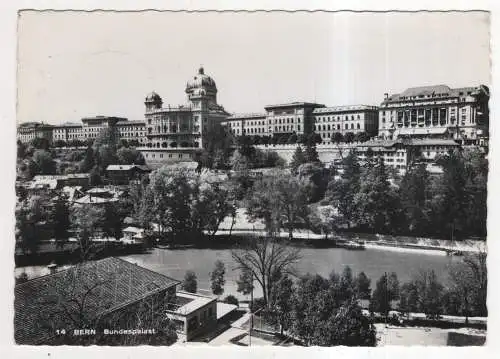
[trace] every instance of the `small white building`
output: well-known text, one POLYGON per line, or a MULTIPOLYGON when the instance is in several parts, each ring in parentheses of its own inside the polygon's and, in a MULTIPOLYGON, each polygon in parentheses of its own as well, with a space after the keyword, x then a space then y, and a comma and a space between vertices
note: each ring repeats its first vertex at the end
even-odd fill
POLYGON ((122 230, 123 234, 123 237, 119 240, 122 242, 126 244, 139 244, 143 243, 145 238, 144 229, 136 227, 130 226, 122 230))
POLYGON ((175 325, 177 333, 186 341, 190 340, 194 337, 216 327, 217 321, 217 298, 181 291, 176 291, 175 303, 171 303, 171 309, 167 311, 167 316, 175 325))

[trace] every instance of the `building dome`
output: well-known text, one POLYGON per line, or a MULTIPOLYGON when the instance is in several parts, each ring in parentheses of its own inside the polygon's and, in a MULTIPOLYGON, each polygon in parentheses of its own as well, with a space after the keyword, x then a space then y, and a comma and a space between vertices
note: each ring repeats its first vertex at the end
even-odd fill
POLYGON ((194 76, 193 80, 188 81, 186 88, 186 92, 193 92, 193 90, 203 88, 208 92, 217 92, 217 90, 215 82, 212 78, 204 73, 204 71, 203 67, 199 67, 198 74, 194 76))
POLYGON ((161 97, 155 92, 153 91, 147 95, 145 99, 146 102, 155 102, 160 101, 160 102, 162 101, 161 97))

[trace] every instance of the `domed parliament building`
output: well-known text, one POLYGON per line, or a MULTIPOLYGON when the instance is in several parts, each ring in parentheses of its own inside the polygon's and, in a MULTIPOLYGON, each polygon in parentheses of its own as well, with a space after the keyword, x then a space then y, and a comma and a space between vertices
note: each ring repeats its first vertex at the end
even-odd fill
POLYGON ((196 150, 205 146, 205 136, 215 124, 221 123, 230 115, 222 106, 217 103, 217 89, 215 81, 209 76, 204 73, 203 66, 193 78, 187 82, 185 91, 187 95, 188 104, 179 106, 163 105, 163 99, 155 92, 148 94, 145 100, 145 113, 146 145, 141 150, 147 162, 153 164, 160 164, 172 162, 187 161, 192 159, 196 150))

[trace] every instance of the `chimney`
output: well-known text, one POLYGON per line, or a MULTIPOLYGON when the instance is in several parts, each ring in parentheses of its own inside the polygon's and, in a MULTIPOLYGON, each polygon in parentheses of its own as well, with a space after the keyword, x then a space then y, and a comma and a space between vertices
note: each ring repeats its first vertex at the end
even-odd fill
POLYGON ((384 100, 387 100, 388 98, 388 93, 384 93, 384 100))
POLYGON ((55 274, 56 273, 57 265, 56 263, 52 263, 46 267, 49 269, 49 273, 51 274, 55 274))

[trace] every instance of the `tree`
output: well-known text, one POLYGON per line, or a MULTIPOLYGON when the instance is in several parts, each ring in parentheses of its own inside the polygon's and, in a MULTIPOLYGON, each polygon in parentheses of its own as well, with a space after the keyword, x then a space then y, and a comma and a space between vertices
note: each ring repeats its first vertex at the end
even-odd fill
POLYGON ((197 211, 197 215, 201 220, 200 224, 202 229, 206 229, 211 237, 213 238, 218 230, 220 225, 224 220, 225 218, 236 210, 235 204, 234 193, 229 186, 218 180, 217 180, 200 184, 199 203, 201 204, 199 210, 197 211))
POLYGON ((339 294, 343 300, 346 300, 355 296, 355 284, 353 276, 352 269, 348 266, 344 266, 344 267, 341 277, 340 275, 339 286, 339 294))
POLYGON ((251 163, 249 157, 243 155, 240 150, 235 150, 233 154, 230 159, 230 164, 231 168, 235 171, 244 171, 251 168, 251 163))
POLYGON ((391 302, 399 298, 399 282, 396 273, 392 272, 389 276, 385 272, 376 283, 376 287, 373 293, 370 305, 372 311, 381 313, 387 316, 391 308, 391 302))
POLYGON ((102 184, 103 184, 103 182, 100 172, 99 166, 95 165, 91 170, 90 172, 90 176, 89 180, 90 186, 98 186, 102 184))
POLYGON ((30 141, 31 146, 35 148, 35 149, 39 149, 44 151, 48 151, 50 148, 50 143, 48 139, 46 138, 41 137, 37 137, 30 141))
POLYGON ((118 163, 126 165, 136 164, 137 165, 141 165, 145 164, 145 160, 141 152, 140 152, 134 148, 126 147, 122 147, 117 151, 116 156, 117 154, 118 163))
POLYGON ((366 142, 370 139, 369 135, 365 132, 357 132, 354 137, 354 141, 359 142, 366 142))
POLYGON ((237 298, 236 297, 232 295, 229 295, 225 297, 224 300, 225 303, 234 305, 239 306, 239 302, 237 298))
POLYGON ((36 150, 33 155, 33 161, 36 165, 38 170, 37 174, 48 175, 55 174, 56 170, 56 164, 51 155, 48 151, 44 150, 36 150))
POLYGON ((289 144, 293 144, 297 143, 297 139, 298 139, 296 134, 295 132, 293 133, 288 137, 287 142, 289 144))
POLYGON ((19 140, 17 140, 17 159, 20 160, 25 158, 27 154, 27 147, 24 143, 19 140))
POLYGON ((346 297, 338 285, 338 279, 328 280, 318 275, 306 275, 298 281, 292 316, 291 332, 307 346, 315 345, 324 346, 342 345, 351 346, 375 346, 376 342, 375 330, 369 318, 364 317, 361 313, 361 309, 353 297, 346 297))
POLYGON ((223 262, 219 260, 215 261, 215 265, 214 269, 210 274, 211 287, 213 294, 219 296, 223 294, 224 290, 225 278, 224 280, 225 272, 225 266, 223 262))
POLYGON ((360 272, 356 278, 355 282, 355 286, 357 295, 360 299, 369 299, 371 296, 371 291, 370 284, 371 286, 371 281, 366 275, 364 272, 360 272))
POLYGON ((297 146, 293 155, 290 165, 291 168, 293 173, 296 173, 299 166, 306 162, 305 156, 300 145, 298 146, 297 146))
POLYGON ((26 203, 22 203, 16 210, 16 230, 15 234, 16 238, 16 241, 22 249, 24 253, 29 253, 33 254, 37 252, 39 245, 39 241, 38 237, 36 233, 36 228, 35 221, 32 217, 31 212, 26 203))
POLYGON ((189 270, 185 272, 185 275, 184 280, 181 285, 182 289, 188 292, 192 293, 196 293, 197 291, 197 279, 196 275, 193 271, 189 270))
POLYGON ((408 225, 408 231, 412 234, 419 235, 427 233, 429 224, 427 207, 428 195, 428 187, 429 175, 423 163, 419 165, 410 167, 403 177, 399 187, 398 194, 401 200, 401 204, 406 218, 406 222, 408 225))
POLYGON ((95 254, 96 247, 94 246, 93 239, 94 236, 99 233, 102 219, 104 216, 104 209, 88 204, 75 207, 72 209, 71 220, 75 227, 79 246, 79 252, 82 262, 91 259, 95 254))
POLYGON ((105 236, 114 238, 118 241, 122 236, 122 223, 123 219, 119 212, 117 204, 113 203, 107 203, 104 207, 104 215, 102 219, 102 225, 103 233, 105 236))
POLYGON ((450 283, 450 292, 457 300, 458 309, 460 314, 466 317, 466 323, 468 323, 468 317, 472 315, 483 316, 487 316, 487 280, 486 253, 481 252, 474 254, 470 254, 464 257, 462 262, 451 267, 449 271, 450 283))
POLYGON ((356 156, 355 152, 351 151, 343 161, 343 167, 344 171, 340 179, 329 182, 326 197, 332 202, 335 207, 337 207, 340 214, 349 226, 351 222, 354 218, 357 211, 357 206, 354 200, 355 196, 360 190, 360 185, 361 169, 356 156))
POLYGON ((168 232, 174 240, 178 240, 186 236, 186 235, 192 227, 192 202, 194 193, 193 188, 197 188, 197 186, 192 187, 193 179, 189 177, 187 173, 180 171, 172 173, 163 167, 151 174, 149 183, 143 199, 143 210, 151 211, 150 215, 146 213, 143 219, 156 223, 159 227, 159 232, 161 236, 168 232))
POLYGON ((56 198, 51 211, 50 215, 49 220, 53 227, 54 231, 54 236, 57 246, 63 247, 69 237, 69 229, 71 224, 70 217, 70 212, 66 196, 61 192, 57 198, 56 198))
POLYGON ((324 196, 328 186, 330 172, 320 163, 316 162, 314 163, 305 163, 299 166, 297 170, 297 175, 299 180, 307 180, 304 182, 310 185, 310 197, 309 199, 312 204, 322 199, 324 196))
POLYGON ((83 159, 80 163, 79 168, 81 173, 87 173, 93 169, 95 164, 94 157, 94 151, 92 147, 90 146, 89 145, 85 151, 85 154, 83 159))
POLYGON ((316 147, 315 143, 308 143, 306 147, 304 156, 307 163, 311 163, 320 162, 318 153, 316 147))
MULTIPOLYGON (((293 266, 301 257, 299 249, 286 246, 272 237, 263 237, 261 238, 256 238, 250 242, 246 248, 238 249, 231 252, 233 260, 236 262, 236 268, 242 270, 247 276, 250 272, 254 279, 258 282, 262 289, 264 301, 269 309, 271 304, 270 300, 276 287, 276 279, 281 275, 294 275, 294 270, 293 266)), ((245 291, 249 289, 248 285, 251 280, 246 279, 245 286, 245 291)))
POLYGON ((241 292, 244 295, 248 295, 252 292, 254 288, 253 281, 253 275, 252 270, 246 267, 243 267, 240 272, 239 277, 236 282, 237 282, 237 292, 241 292))
POLYGON ((309 210, 307 206, 310 196, 310 185, 301 181, 294 177, 289 176, 285 177, 273 177, 265 178, 256 183, 247 204, 247 213, 251 220, 259 219, 263 219, 267 229, 270 234, 277 233, 284 227, 288 230, 289 239, 293 239, 293 230, 298 222, 306 223, 309 214, 309 210))
POLYGON ((335 132, 332 136, 332 138, 333 142, 334 142, 338 144, 339 144, 339 143, 344 141, 344 136, 339 132, 335 132))
POLYGON ((357 209, 357 220, 359 225, 377 233, 381 233, 390 230, 394 231, 400 224, 397 217, 399 205, 398 201, 399 199, 388 181, 388 177, 383 159, 379 159, 376 163, 368 167, 365 174, 360 182, 359 192, 354 197, 354 202, 357 209))
POLYGON ((466 232, 466 210, 469 200, 467 190, 467 172, 465 163, 461 155, 458 151, 451 151, 447 155, 437 160, 437 164, 443 167, 442 183, 440 187, 442 191, 439 196, 440 201, 437 207, 441 221, 440 226, 447 237, 453 239, 462 237, 466 232))
POLYGON ((271 324, 279 324, 281 336, 285 330, 288 330, 291 324, 293 307, 294 287, 292 279, 286 275, 282 275, 276 281, 276 289, 272 292, 271 305, 271 309, 266 312, 269 316, 271 324))
POLYGON ((435 273, 432 269, 425 271, 420 271, 410 282, 403 285, 401 289, 401 302, 400 306, 408 312, 413 311, 422 312, 433 318, 437 317, 442 313, 443 293, 444 288, 439 282, 435 273))
POLYGON ((346 143, 350 143, 354 141, 355 136, 353 132, 346 132, 344 136, 344 140, 346 143))

